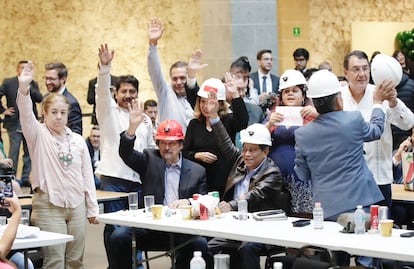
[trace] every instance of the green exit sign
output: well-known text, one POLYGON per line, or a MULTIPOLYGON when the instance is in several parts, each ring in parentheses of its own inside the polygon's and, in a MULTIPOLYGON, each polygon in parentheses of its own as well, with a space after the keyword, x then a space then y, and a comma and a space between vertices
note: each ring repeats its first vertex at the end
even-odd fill
POLYGON ((295 37, 299 37, 301 32, 301 31, 300 27, 294 27, 293 30, 293 34, 295 37))

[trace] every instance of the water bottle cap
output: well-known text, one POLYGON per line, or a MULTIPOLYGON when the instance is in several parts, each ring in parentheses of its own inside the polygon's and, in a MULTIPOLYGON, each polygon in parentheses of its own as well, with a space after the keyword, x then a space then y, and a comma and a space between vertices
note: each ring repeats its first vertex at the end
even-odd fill
POLYGON ((201 251, 194 251, 193 253, 194 257, 201 257, 202 255, 201 251))
POLYGON ((357 209, 362 209, 362 205, 357 205, 357 209))
POLYGON ((315 202, 315 207, 321 207, 321 202, 315 202))

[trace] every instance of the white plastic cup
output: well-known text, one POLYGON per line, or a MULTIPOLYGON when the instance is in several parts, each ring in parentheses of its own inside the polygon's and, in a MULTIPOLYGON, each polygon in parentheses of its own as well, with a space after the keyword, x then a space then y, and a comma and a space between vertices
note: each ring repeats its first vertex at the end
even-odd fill
POLYGON ((0 216, 0 225, 6 225, 7 223, 7 217, 5 216, 0 216))

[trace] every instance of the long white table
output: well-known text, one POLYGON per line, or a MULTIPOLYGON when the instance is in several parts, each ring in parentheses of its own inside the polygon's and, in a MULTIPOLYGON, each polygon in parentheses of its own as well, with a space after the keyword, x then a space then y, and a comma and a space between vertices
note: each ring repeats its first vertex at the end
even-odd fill
POLYGON ((147 216, 140 210, 132 214, 130 211, 101 214, 99 219, 102 223, 170 232, 189 234, 213 237, 218 237, 242 241, 246 241, 264 243, 289 247, 299 248, 305 245, 313 245, 323 247, 332 250, 342 250, 354 255, 359 255, 404 261, 410 261, 414 262, 414 255, 413 250, 414 238, 402 238, 398 235, 406 230, 393 229, 392 237, 382 237, 379 233, 373 234, 366 233, 363 235, 347 234, 341 233, 342 226, 334 222, 324 222, 324 229, 320 230, 315 230, 312 225, 301 227, 292 227, 291 222, 298 218, 289 218, 286 220, 264 221, 256 221, 251 218, 246 221, 240 221, 233 219, 232 214, 225 214, 220 218, 215 218, 203 221, 199 220, 182 220, 179 212, 171 217, 164 217, 160 220, 154 220, 147 216))

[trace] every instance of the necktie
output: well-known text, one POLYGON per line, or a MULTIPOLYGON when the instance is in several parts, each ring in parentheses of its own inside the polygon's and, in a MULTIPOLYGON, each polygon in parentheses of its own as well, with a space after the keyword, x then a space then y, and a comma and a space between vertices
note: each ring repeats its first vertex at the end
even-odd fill
POLYGON ((267 85, 266 81, 267 77, 265 76, 261 77, 263 78, 262 87, 262 93, 267 93, 267 85))

